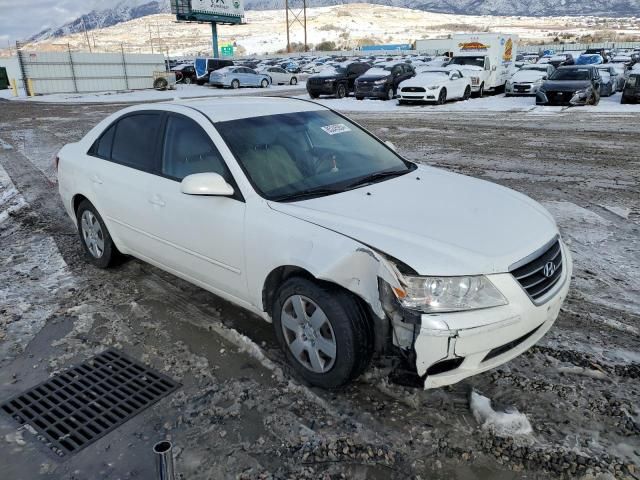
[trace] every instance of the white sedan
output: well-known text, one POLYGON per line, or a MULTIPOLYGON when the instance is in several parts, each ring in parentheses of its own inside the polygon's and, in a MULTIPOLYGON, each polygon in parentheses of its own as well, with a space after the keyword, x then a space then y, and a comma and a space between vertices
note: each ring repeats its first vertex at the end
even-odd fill
POLYGON ((415 77, 406 80, 399 84, 397 95, 399 104, 404 104, 412 102, 434 102, 438 104, 444 104, 447 100, 460 99, 467 100, 471 94, 471 81, 470 77, 464 75, 461 70, 450 68, 419 68, 415 77))
POLYGON ((544 64, 526 64, 514 73, 512 77, 505 83, 505 92, 506 96, 519 95, 535 95, 537 91, 544 81, 552 74, 555 69, 550 63, 544 64))
POLYGON ((268 75, 271 79, 271 83, 275 85, 295 85, 298 83, 298 79, 296 75, 291 73, 280 67, 276 66, 269 66, 256 70, 260 73, 268 75))
POLYGON ((111 115, 91 130, 81 141, 64 146, 57 157, 59 189, 63 205, 77 228, 86 260, 98 268, 110 267, 120 255, 130 255, 176 275, 254 313, 256 320, 273 321, 274 332, 293 368, 309 383, 330 389, 345 384, 363 372, 373 355, 395 355, 412 361, 416 376, 428 388, 451 384, 504 363, 529 349, 552 327, 568 291, 572 269, 571 256, 552 217, 541 205, 523 195, 496 184, 407 161, 392 148, 343 116, 313 102, 281 98, 223 98, 132 106, 111 115))

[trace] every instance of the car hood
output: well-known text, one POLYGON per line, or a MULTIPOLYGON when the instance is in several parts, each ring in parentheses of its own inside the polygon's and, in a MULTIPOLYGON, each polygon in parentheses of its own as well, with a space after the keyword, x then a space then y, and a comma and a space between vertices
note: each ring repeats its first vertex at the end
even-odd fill
POLYGON ((517 72, 512 76, 511 81, 514 82, 534 82, 542 78, 546 73, 541 71, 533 70, 522 70, 517 72))
POLYGON ((449 80, 447 76, 443 75, 423 73, 420 73, 414 77, 406 80, 400 83, 400 87, 422 87, 436 85, 441 85, 446 84, 449 80))
POLYGON ((318 225, 354 239, 376 250, 402 261, 420 274, 446 275, 488 274, 508 271, 509 266, 530 254, 554 237, 558 231, 553 218, 542 206, 525 196, 500 185, 420 165, 417 170, 405 175, 337 194, 304 201, 288 203, 268 202, 271 208, 284 214, 318 225))
POLYGON ((386 79, 385 80, 390 78, 390 75, 367 75, 366 73, 362 75, 356 80, 360 81, 364 81, 368 82, 380 80, 386 79))
POLYGON ((550 80, 544 82, 543 86, 544 90, 561 91, 574 91, 581 90, 587 88, 591 86, 591 82, 588 80, 578 80, 558 81, 554 81, 550 80))

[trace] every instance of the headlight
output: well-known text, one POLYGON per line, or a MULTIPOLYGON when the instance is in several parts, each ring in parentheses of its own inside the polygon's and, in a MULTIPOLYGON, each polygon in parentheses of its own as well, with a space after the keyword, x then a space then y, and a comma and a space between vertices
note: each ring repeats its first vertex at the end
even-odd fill
POLYGON ((464 311, 506 305, 508 302, 486 276, 481 275, 477 276, 445 277, 420 277, 404 276, 407 284, 404 292, 394 290, 398 299, 402 306, 408 309, 416 310, 426 313, 464 311))
POLYGON ((543 83, 543 79, 541 78, 540 78, 536 80, 532 83, 537 84, 541 84, 543 83))
POLYGON ((325 78, 324 83, 333 83, 334 81, 334 79, 326 79, 325 78))
POLYGON ((587 97, 589 94, 588 90, 584 89, 586 90, 581 90, 575 91, 574 96, 581 98, 587 97))
POLYGON ((383 78, 384 79, 380 79, 373 82, 376 85, 380 85, 385 84, 387 80, 383 78))
POLYGON ((440 88, 440 86, 438 85, 434 85, 436 86, 432 86, 426 87, 430 90, 435 90, 440 88))

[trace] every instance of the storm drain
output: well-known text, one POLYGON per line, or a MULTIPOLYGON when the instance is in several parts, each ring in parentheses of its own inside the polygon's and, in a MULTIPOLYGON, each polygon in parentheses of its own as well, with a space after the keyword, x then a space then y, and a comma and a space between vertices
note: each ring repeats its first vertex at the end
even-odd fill
POLYGON ((63 456, 78 452, 127 421, 179 387, 175 381, 141 364, 118 351, 109 349, 79 365, 57 375, 0 405, 0 409, 22 424, 29 424, 58 456, 63 456))

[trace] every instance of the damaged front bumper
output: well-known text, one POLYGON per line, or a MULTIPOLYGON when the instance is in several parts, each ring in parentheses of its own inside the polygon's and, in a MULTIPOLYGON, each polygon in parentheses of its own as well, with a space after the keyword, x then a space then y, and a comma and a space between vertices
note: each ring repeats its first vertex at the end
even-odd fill
POLYGON ((555 321, 569 289, 572 267, 572 261, 568 248, 563 246, 563 255, 566 260, 566 267, 558 286, 549 294, 550 298, 540 305, 534 304, 512 275, 508 273, 489 275, 491 281, 509 301, 508 305, 472 311, 437 314, 421 314, 420 326, 413 345, 416 357, 416 369, 419 376, 424 379, 424 388, 428 389, 453 384, 467 377, 489 370, 510 360, 526 351, 545 335, 555 321))

